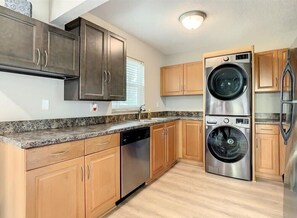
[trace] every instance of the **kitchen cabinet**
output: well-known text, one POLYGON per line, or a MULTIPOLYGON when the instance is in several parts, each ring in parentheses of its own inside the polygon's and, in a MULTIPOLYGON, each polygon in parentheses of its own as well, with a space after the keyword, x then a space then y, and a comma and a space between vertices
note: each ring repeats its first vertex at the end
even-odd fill
POLYGON ((196 62, 184 64, 184 95, 192 95, 203 94, 203 66, 202 61, 198 61, 200 62, 196 62))
POLYGON ((166 138, 166 166, 170 166, 175 163, 177 159, 176 148, 176 124, 175 122, 171 122, 166 124, 166 128, 165 132, 166 138))
POLYGON ((110 209, 115 206, 115 202, 120 199, 120 147, 118 146, 113 148, 112 148, 86 156, 85 162, 86 194, 86 217, 97 217, 103 214, 110 209))
POLYGON ((155 125, 151 127, 151 179, 155 179, 162 174, 168 169, 175 163, 177 159, 176 152, 176 123, 174 122, 168 122, 170 123, 155 125))
POLYGON ((203 129, 202 121, 184 120, 183 123, 183 158, 185 159, 194 160, 199 162, 203 162, 203 129))
POLYGON ((155 125, 151 127, 151 135, 150 133, 151 139, 151 177, 153 177, 159 173, 165 170, 166 153, 165 148, 165 124, 161 124, 159 125, 155 125))
POLYGON ((78 37, 73 34, 41 22, 6 8, 0 6, 0 24, 3 29, 0 33, 0 45, 1 49, 0 54, 0 69, 12 72, 37 75, 41 76, 66 77, 79 77, 78 46, 78 37))
POLYGON ((279 127, 276 125, 261 125, 257 124, 256 127, 256 176, 265 178, 274 179, 280 180, 280 160, 279 131, 279 127))
POLYGON ((68 218, 99 217, 115 206, 115 202, 120 199, 120 135, 120 133, 102 136, 76 141, 28 149, 22 149, 16 146, 7 144, 0 143, 0 161, 6 163, 0 171, 0 200, 1 204, 0 217, 7 218, 11 217, 26 218, 33 218, 37 217, 48 218, 68 218))
POLYGON ((84 158, 81 157, 76 159, 63 162, 29 171, 26 173, 27 179, 27 213, 26 217, 35 218, 72 218, 74 217, 81 218, 85 217, 84 204, 84 162, 84 158))
POLYGON ((203 66, 201 61, 197 62, 176 65, 170 66, 166 66, 161 68, 161 96, 169 96, 190 95, 194 95, 203 94, 203 66))
MULTIPOLYGON (((281 75, 283 70, 286 63, 286 53, 287 49, 279 49, 281 50, 264 51, 266 52, 255 53, 255 91, 258 92, 275 92, 280 91, 280 85, 281 75)), ((285 82, 285 86, 288 86, 288 79, 286 79, 285 82)))
POLYGON ((126 40, 119 36, 82 18, 79 18, 65 25, 66 30, 70 31, 80 36, 80 79, 65 81, 65 94, 64 96, 65 100, 126 100, 126 40))

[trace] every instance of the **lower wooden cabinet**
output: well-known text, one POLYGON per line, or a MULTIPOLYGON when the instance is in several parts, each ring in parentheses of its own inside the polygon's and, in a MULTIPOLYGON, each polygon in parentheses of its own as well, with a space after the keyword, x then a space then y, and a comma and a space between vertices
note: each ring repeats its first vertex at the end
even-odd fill
POLYGON ((176 150, 176 123, 174 122, 168 122, 170 123, 155 125, 151 127, 151 162, 150 160, 151 168, 151 179, 155 179, 156 178, 163 173, 169 168, 177 161, 176 150))
POLYGON ((93 154, 86 156, 85 161, 85 172, 86 184, 85 188, 86 192, 86 217, 90 217, 95 218, 101 215, 107 211, 114 206, 116 201, 120 199, 120 148, 116 147, 93 154))
POLYGON ((116 201, 120 199, 120 140, 119 133, 107 136, 102 136, 89 139, 35 148, 29 149, 22 149, 12 145, 0 143, 0 163, 5 162, 0 171, 0 218, 11 218, 13 217, 22 218, 96 218, 101 216, 106 212, 115 206, 116 201))
POLYGON ((256 147, 255 151, 256 159, 256 176, 259 177, 277 180, 281 180, 282 171, 280 173, 280 160, 281 158, 279 138, 280 137, 279 132, 279 127, 276 125, 256 125, 256 143, 255 147, 256 147))
POLYGON ((175 163, 177 159, 176 150, 176 124, 175 122, 171 122, 171 123, 166 124, 166 128, 165 132, 166 138, 166 166, 170 166, 175 163))
POLYGON ((27 181, 27 195, 26 199, 27 203, 27 213, 26 217, 31 218, 81 218, 85 217, 84 202, 84 158, 82 157, 72 160, 63 162, 29 171, 26 173, 27 181))
POLYGON ((203 121, 184 120, 183 123, 183 135, 182 133, 183 141, 183 146, 182 151, 183 149, 183 158, 185 159, 194 160, 199 162, 203 162, 203 121))

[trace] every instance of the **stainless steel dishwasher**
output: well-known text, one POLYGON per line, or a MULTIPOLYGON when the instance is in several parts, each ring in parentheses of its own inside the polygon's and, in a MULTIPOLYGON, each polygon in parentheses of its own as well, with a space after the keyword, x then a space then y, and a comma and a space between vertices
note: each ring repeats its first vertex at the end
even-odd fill
POLYGON ((126 131, 121 133, 121 199, 122 199, 137 188, 145 183, 149 179, 150 169, 150 131, 149 127, 144 127, 146 128, 141 128, 133 130, 126 131))

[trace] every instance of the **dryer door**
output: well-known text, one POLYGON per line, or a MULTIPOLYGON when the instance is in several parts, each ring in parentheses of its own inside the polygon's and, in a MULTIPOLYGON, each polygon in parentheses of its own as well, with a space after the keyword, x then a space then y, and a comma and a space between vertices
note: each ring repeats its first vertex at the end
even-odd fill
POLYGON ((218 99, 223 100, 233 100, 237 98, 244 93, 247 87, 247 77, 245 71, 240 67, 234 64, 223 64, 213 69, 208 78, 207 86, 212 96, 218 99))
POLYGON ((235 128, 228 126, 221 126, 212 130, 209 134, 207 138, 207 145, 210 152, 215 158, 223 162, 228 163, 232 163, 236 162, 240 160, 247 154, 248 150, 248 141, 244 134, 242 132, 235 128))

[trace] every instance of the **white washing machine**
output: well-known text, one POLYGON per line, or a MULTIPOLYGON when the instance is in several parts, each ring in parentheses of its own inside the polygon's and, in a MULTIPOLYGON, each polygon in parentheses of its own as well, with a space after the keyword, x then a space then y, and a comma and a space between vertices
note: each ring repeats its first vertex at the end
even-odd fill
POLYGON ((205 115, 220 115, 243 116, 251 116, 252 109, 251 104, 252 94, 251 71, 252 73, 251 55, 250 51, 245 53, 233 54, 205 59, 205 69, 206 91, 206 100, 205 115))
POLYGON ((206 123, 205 164, 206 170, 207 172, 224 176, 245 180, 252 180, 252 165, 251 156, 252 158, 251 139, 252 134, 251 127, 251 121, 250 117, 241 117, 219 116, 206 116, 206 123))

